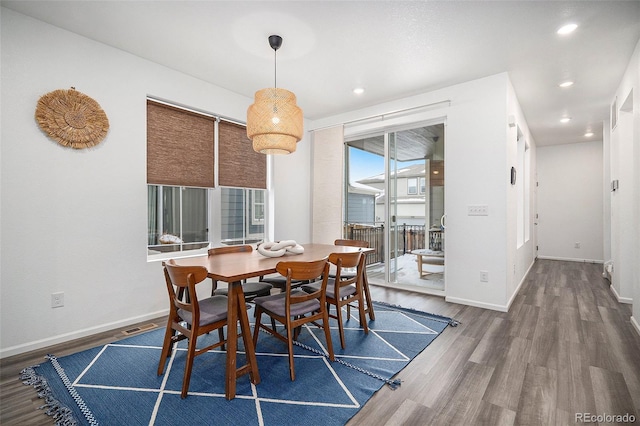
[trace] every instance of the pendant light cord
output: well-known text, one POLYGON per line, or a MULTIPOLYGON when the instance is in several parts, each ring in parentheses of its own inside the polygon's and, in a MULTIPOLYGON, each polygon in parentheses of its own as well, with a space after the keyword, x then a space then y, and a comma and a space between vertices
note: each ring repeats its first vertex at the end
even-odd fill
POLYGON ((274 88, 277 89, 277 51, 278 50, 274 49, 274 88))

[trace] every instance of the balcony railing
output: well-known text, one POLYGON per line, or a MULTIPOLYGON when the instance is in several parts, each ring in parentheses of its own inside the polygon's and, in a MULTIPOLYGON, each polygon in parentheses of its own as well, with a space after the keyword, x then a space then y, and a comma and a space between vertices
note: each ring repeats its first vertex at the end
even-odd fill
POLYGON ((366 265, 384 262, 384 224, 377 225, 355 224, 345 223, 344 228, 344 236, 346 239, 350 239, 366 241, 369 243, 369 247, 376 249, 376 251, 367 255, 366 265))
MULTIPOLYGON (((367 256, 367 265, 384 262, 384 235, 385 229, 383 224, 376 223, 370 224, 363 224, 345 223, 344 228, 344 238, 367 241, 370 247, 377 250, 367 256)), ((391 253, 392 257, 400 256, 418 249, 423 249, 427 247, 427 240, 425 237, 426 228, 422 225, 416 225, 398 224, 398 248, 395 247, 395 241, 392 239, 391 253)), ((432 250, 442 250, 442 231, 439 229, 429 229, 428 248, 432 250)))

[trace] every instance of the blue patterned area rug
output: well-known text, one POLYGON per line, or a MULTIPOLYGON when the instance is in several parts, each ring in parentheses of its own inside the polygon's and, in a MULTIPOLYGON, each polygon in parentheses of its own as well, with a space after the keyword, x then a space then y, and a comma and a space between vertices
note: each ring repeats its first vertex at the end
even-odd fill
MULTIPOLYGON (((230 425, 343 425, 385 384, 392 387, 401 385, 402 375, 395 376, 449 325, 456 325, 455 320, 422 312, 374 303, 376 320, 369 322, 370 331, 367 336, 360 328, 356 310, 345 324, 346 350, 340 349, 338 329, 332 327, 332 338, 337 361, 333 363, 323 355, 325 342, 322 330, 314 327, 304 328, 299 337, 300 346, 295 346, 296 381, 290 382, 286 344, 265 333, 259 336, 256 352, 261 381, 257 386, 251 384, 247 374, 237 381, 237 397, 230 402, 224 398, 225 352, 216 350, 195 357, 188 397, 180 399, 184 366, 186 341, 181 342, 169 361, 164 376, 156 376, 163 337, 164 327, 113 343, 60 358, 51 355, 45 363, 22 370, 23 383, 35 386, 45 403, 43 407, 59 424, 148 425, 197 425, 201 424, 230 425)), ((205 337, 217 340, 217 332, 205 337)), ((237 363, 243 362, 241 352, 237 363)))

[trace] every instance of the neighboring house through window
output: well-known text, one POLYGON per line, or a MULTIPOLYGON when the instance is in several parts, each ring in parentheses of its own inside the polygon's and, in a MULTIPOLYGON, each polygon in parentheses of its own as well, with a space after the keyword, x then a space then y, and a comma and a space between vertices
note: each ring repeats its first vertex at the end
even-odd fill
POLYGON ((256 190, 240 188, 221 188, 221 194, 222 198, 221 207, 221 231, 222 243, 231 245, 238 244, 249 244, 259 242, 264 239, 264 196, 265 190, 256 190))
POLYGON ((208 213, 208 188, 196 188, 153 185, 148 185, 148 244, 149 250, 166 252, 198 249, 209 246, 208 213))
POLYGON ((425 194, 426 186, 426 178, 422 177, 412 177, 407 179, 407 194, 410 195, 425 194))
POLYGON ((407 178, 407 194, 412 195, 414 195, 418 193, 418 179, 416 178, 407 178))

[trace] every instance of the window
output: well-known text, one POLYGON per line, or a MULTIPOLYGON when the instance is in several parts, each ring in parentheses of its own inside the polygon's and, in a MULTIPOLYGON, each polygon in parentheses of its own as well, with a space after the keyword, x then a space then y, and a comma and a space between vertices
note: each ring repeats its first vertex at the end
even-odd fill
POLYGON ((414 195, 418 193, 418 182, 417 178, 408 178, 407 181, 407 194, 412 195, 414 195))
POLYGON ((157 185, 148 185, 148 248, 150 253, 157 252, 172 252, 198 249, 209 245, 208 215, 208 190, 204 188, 195 188, 157 185))
POLYGON ((252 225, 263 225, 265 217, 265 205, 264 198, 265 194, 264 191, 256 190, 251 190, 252 204, 252 225))
POLYGON ((418 180, 420 181, 420 186, 419 191, 420 189, 420 194, 425 194, 426 186, 426 178, 422 177, 418 180))
POLYGON ((256 243, 264 240, 264 234, 265 190, 257 190, 241 188, 230 188, 222 187, 221 192, 221 242, 228 245, 256 243))
POLYGON ((228 245, 241 244, 249 244, 263 241, 265 237, 266 161, 266 156, 254 151, 251 143, 246 134, 246 128, 232 123, 219 122, 219 182, 221 186, 221 242, 228 245))
POLYGON ((154 258, 163 258, 158 253, 174 252, 203 249, 210 245, 251 243, 263 240, 265 235, 267 157, 252 150, 252 142, 246 137, 246 126, 207 113, 148 99, 147 108, 148 253, 154 258))

